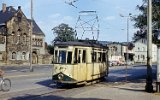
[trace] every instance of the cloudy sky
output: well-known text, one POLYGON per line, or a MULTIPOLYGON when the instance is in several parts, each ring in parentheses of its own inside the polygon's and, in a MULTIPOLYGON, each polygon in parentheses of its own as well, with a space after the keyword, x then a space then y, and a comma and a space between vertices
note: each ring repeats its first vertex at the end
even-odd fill
MULTIPOLYGON (((54 38, 53 30, 52 32, 53 27, 57 26, 62 23, 65 23, 74 28, 76 24, 79 14, 80 11, 97 11, 97 16, 98 14, 100 29, 99 27, 100 32, 99 36, 99 40, 110 41, 114 41, 125 42, 127 37, 126 36, 127 32, 126 31, 127 23, 125 18, 120 17, 120 13, 121 14, 127 17, 129 13, 132 13, 132 15, 136 15, 139 13, 137 9, 136 8, 137 5, 141 5, 142 4, 142 0, 79 0, 73 4, 78 8, 76 8, 65 3, 66 2, 71 1, 73 0, 33 0, 33 13, 34 19, 40 27, 45 34, 46 36, 46 42, 50 44, 51 42, 54 38)), ((17 10, 18 6, 21 6, 23 11, 28 18, 30 18, 30 0, 0 0, 0 4, 5 3, 9 6, 14 6, 17 10)), ((130 40, 131 41, 133 34, 136 30, 133 26, 134 22, 130 22, 129 28, 130 40)), ((90 35, 86 33, 86 37, 90 37, 90 35)), ((0 5, 1 9, 2 5, 0 5)), ((82 33, 77 33, 80 34, 82 33)))

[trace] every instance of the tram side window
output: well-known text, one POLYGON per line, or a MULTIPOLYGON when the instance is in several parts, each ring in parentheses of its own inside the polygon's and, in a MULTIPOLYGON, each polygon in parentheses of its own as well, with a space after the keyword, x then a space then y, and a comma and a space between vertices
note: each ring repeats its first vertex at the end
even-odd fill
POLYGON ((102 53, 100 52, 98 52, 98 62, 102 62, 102 53))
POLYGON ((96 62, 97 57, 97 53, 95 52, 93 53, 92 54, 92 62, 96 62))
POLYGON ((59 51, 55 50, 55 56, 54 54, 55 58, 54 56, 54 62, 57 63, 58 56, 58 52, 59 51))
POLYGON ((81 50, 79 50, 78 59, 78 63, 81 63, 81 57, 82 53, 81 55, 81 50))
POLYGON ((74 55, 74 63, 77 63, 77 58, 78 50, 79 49, 75 48, 74 55))
POLYGON ((82 62, 85 63, 86 63, 86 50, 83 50, 82 62))
POLYGON ((106 62, 106 53, 103 53, 102 58, 102 62, 106 62))
POLYGON ((71 64, 72 62, 72 52, 68 52, 67 63, 67 64, 71 64))
POLYGON ((66 51, 59 51, 59 63, 66 63, 66 51))

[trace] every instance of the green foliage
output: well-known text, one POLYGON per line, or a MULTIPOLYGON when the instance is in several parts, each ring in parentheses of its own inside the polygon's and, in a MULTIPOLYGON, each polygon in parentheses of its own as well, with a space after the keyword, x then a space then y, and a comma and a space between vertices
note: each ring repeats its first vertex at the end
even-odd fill
POLYGON ((75 32, 73 28, 71 27, 69 27, 69 25, 63 23, 61 24, 60 25, 53 28, 53 32, 56 36, 54 40, 54 42, 59 41, 65 42, 68 41, 74 41, 75 40, 74 36, 75 38, 75 32))
MULTIPOLYGON (((134 19, 131 20, 135 21, 134 27, 135 25, 135 27, 141 29, 135 33, 133 39, 135 41, 136 41, 142 38, 147 38, 147 30, 146 32, 147 28, 147 11, 148 3, 147 5, 148 0, 143 0, 143 4, 141 5, 137 5, 137 8, 140 12, 141 13, 137 16, 132 18, 134 19)), ((160 0, 152 0, 152 26, 153 30, 152 33, 153 31, 152 39, 154 43, 157 43, 158 40, 156 36, 158 36, 155 34, 159 34, 158 31, 155 31, 160 29, 160 0)))
POLYGON ((52 54, 53 56, 54 52, 54 46, 52 45, 48 45, 47 49, 48 49, 49 54, 52 54))
MULTIPOLYGON (((143 0, 143 4, 141 5, 137 5, 137 9, 141 12, 138 16, 134 17, 133 19, 135 22, 134 26, 137 28, 142 29, 146 29, 147 25, 147 4, 148 6, 147 1, 149 0, 143 0)), ((153 19, 152 18, 153 23, 152 26, 153 24, 153 29, 159 29, 160 27, 160 0, 152 0, 152 9, 153 9, 152 13, 153 19)))
POLYGON ((146 31, 138 30, 135 34, 134 32, 133 40, 136 41, 142 38, 147 39, 147 31, 145 30, 146 31))

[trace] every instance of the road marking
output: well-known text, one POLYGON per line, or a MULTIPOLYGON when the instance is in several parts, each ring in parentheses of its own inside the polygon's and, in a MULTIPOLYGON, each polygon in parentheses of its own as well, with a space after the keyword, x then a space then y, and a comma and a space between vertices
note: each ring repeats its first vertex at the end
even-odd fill
POLYGON ((9 76, 5 76, 5 78, 13 78, 26 77, 39 76, 42 75, 48 75, 44 73, 39 73, 41 74, 37 73, 39 74, 32 74, 20 75, 9 76))

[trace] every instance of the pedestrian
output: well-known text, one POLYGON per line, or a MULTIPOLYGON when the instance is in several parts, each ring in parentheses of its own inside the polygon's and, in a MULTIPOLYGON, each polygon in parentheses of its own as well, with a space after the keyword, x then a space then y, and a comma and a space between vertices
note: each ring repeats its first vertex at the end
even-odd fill
POLYGON ((4 72, 1 68, 0 70, 0 77, 3 77, 4 73, 4 72))

